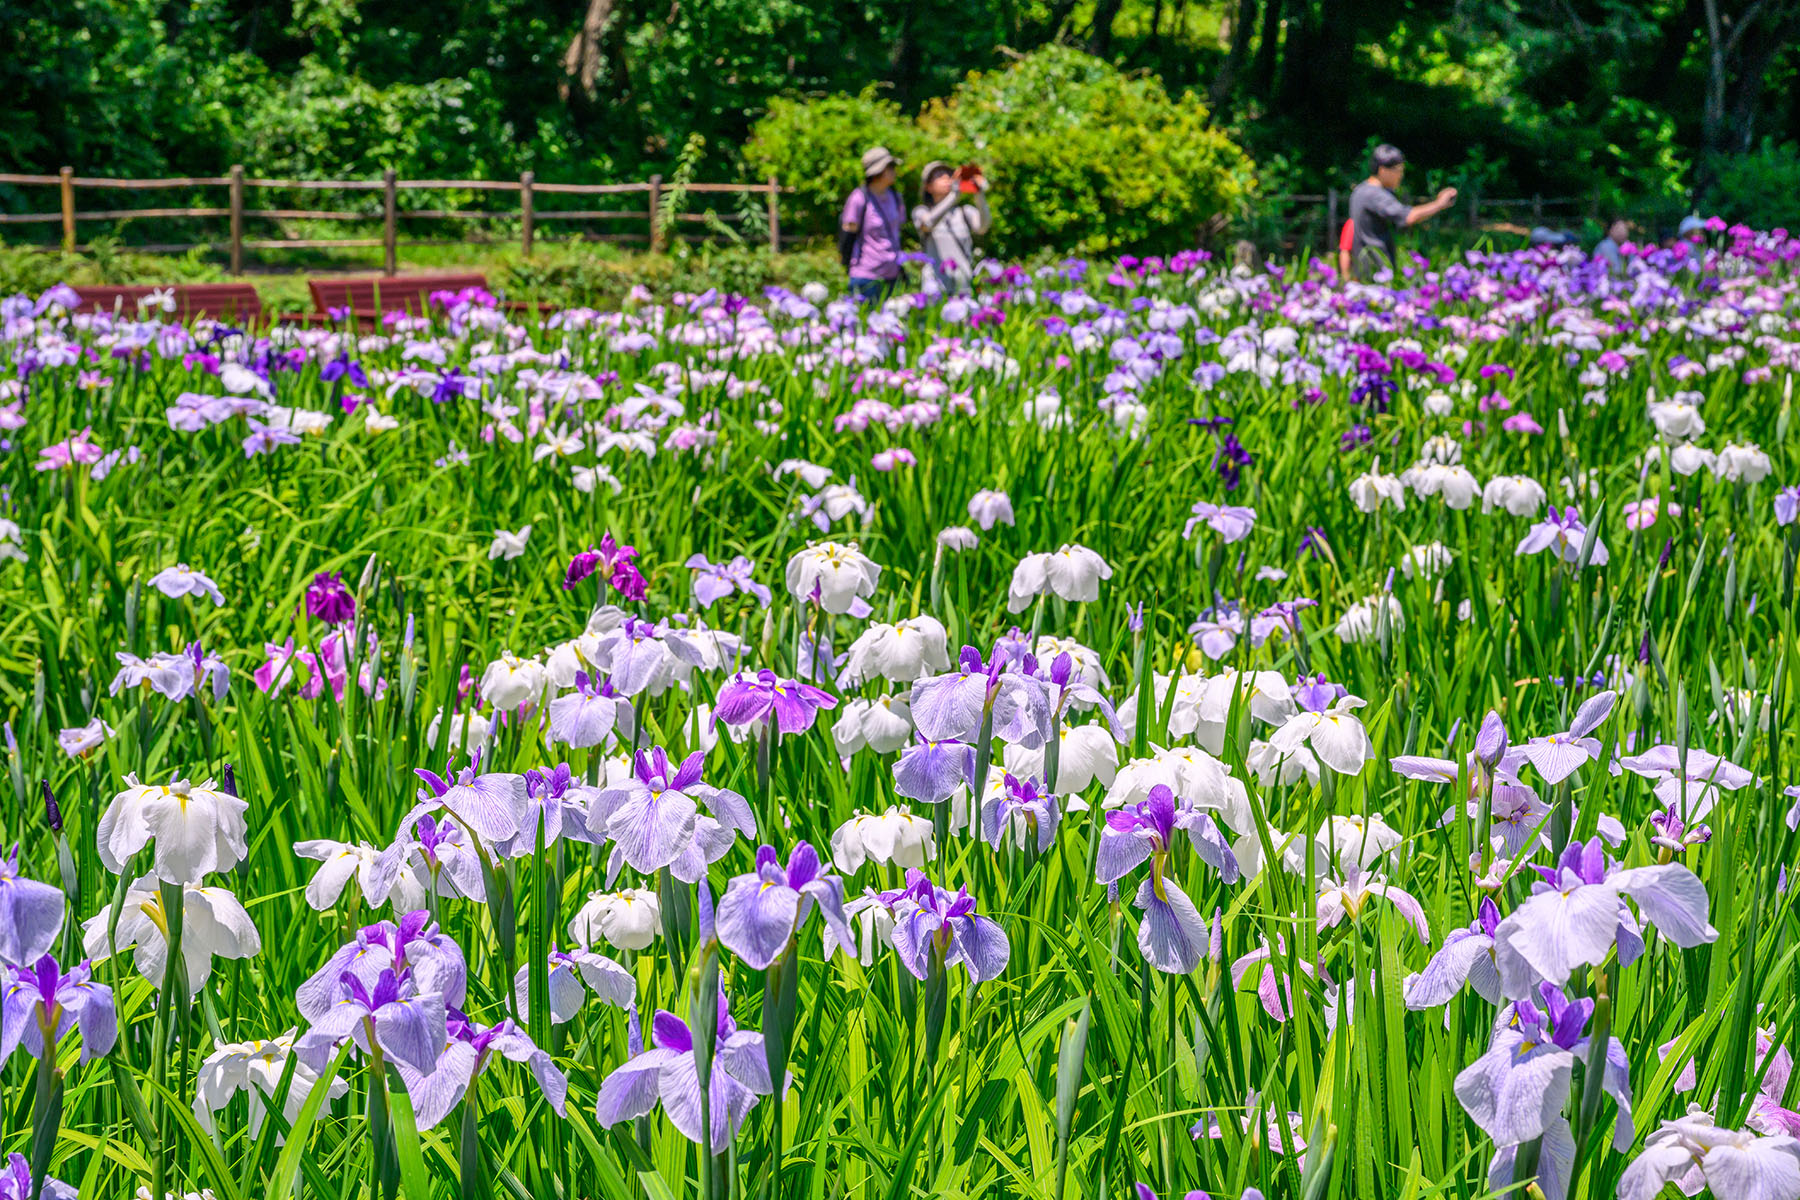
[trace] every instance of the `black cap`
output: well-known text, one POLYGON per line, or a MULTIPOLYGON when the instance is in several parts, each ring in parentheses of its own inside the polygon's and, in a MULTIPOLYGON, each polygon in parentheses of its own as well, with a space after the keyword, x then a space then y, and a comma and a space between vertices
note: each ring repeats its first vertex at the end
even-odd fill
POLYGON ((1406 160, 1402 151, 1391 144, 1382 143, 1373 150, 1371 159, 1374 169, 1388 168, 1403 165, 1406 160))

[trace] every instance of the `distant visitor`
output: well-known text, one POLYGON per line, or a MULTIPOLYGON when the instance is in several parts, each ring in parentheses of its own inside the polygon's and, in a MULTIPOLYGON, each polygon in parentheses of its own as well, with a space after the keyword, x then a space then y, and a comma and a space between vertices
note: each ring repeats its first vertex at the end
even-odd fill
POLYGON ((923 288, 928 294, 966 294, 971 290, 973 266, 976 258, 975 239, 990 230, 991 217, 987 204, 988 181, 979 166, 971 164, 956 168, 938 160, 928 163, 921 173, 920 204, 912 211, 912 221, 921 239, 926 259, 923 271, 923 288))
POLYGON ((900 244, 904 218, 903 204, 894 190, 899 160, 882 146, 866 150, 861 159, 863 183, 847 197, 840 223, 839 252, 848 274, 849 292, 860 301, 877 302, 892 294, 901 276, 900 244))
POLYGON ((1396 228, 1409 227, 1434 217, 1454 204, 1458 194, 1455 188, 1444 188, 1428 203, 1408 206, 1395 195, 1405 172, 1405 157, 1397 147, 1385 143, 1376 147, 1371 156, 1371 175, 1352 190, 1349 203, 1350 221, 1353 226, 1352 265, 1357 278, 1367 281, 1383 267, 1392 267, 1397 261, 1396 228))

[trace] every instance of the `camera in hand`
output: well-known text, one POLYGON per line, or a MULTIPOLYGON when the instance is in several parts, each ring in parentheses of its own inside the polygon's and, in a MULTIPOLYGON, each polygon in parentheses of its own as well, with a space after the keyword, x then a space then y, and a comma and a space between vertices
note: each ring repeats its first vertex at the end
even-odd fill
POLYGON ((959 190, 965 193, 973 193, 979 190, 978 182, 982 177, 982 172, 979 165, 971 163, 959 167, 956 172, 959 190))

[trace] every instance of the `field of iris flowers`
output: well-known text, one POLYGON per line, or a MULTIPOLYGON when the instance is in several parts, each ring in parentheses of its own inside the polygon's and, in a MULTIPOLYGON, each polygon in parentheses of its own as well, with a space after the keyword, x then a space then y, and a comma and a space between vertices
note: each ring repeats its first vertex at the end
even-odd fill
POLYGON ((1621 279, 1565 250, 1413 263, 1397 281, 1341 286, 1316 264, 1231 274, 1204 256, 987 270, 976 298, 857 309, 818 286, 748 298, 704 294, 526 319, 475 294, 358 328, 239 330, 137 312, 71 317, 67 289, 0 300, 0 713, 7 714, 0 861, 0 1196, 445 1197, 1592 1197, 1800 1198, 1800 926, 1791 899, 1799 466, 1789 424, 1800 345, 1799 240, 1720 226, 1708 245, 1636 254, 1621 279))

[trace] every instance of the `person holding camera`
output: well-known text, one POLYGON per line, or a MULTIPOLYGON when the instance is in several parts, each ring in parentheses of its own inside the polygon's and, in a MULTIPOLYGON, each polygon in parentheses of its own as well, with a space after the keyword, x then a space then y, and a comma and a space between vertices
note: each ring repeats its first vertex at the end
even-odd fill
POLYGON ((923 286, 926 293, 946 295, 968 294, 972 287, 975 256, 974 240, 988 231, 992 223, 986 196, 988 184, 979 167, 970 164, 957 169, 937 160, 926 165, 921 174, 920 204, 912 211, 912 220, 922 242, 926 260, 923 270, 923 286))

